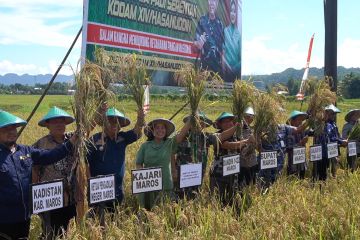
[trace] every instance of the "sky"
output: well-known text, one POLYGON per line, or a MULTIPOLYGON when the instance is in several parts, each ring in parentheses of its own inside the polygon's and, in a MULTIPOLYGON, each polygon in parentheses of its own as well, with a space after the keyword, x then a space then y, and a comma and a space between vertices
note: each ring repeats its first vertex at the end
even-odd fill
MULTIPOLYGON (((310 67, 323 67, 324 57, 324 25, 323 0, 242 0, 243 23, 242 28, 243 43, 242 72, 247 75, 260 74, 268 74, 282 71, 290 67, 299 69, 305 66, 310 37, 315 33, 315 39, 310 67)), ((41 74, 54 73, 61 62, 82 24, 82 0, 0 0, 0 76, 7 73, 28 74, 41 74)), ((338 0, 338 65, 348 67, 360 67, 360 32, 359 28, 360 18, 360 0, 338 0)), ((61 73, 70 75, 77 66, 81 51, 81 40, 80 38, 61 73)))

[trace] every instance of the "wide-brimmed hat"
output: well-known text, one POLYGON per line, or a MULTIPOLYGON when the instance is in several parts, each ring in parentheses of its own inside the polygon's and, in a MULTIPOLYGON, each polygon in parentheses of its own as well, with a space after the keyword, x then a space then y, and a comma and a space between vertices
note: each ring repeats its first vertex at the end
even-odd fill
POLYGON ((131 124, 131 123, 130 119, 127 118, 124 113, 121 112, 116 109, 117 108, 112 107, 107 110, 106 115, 108 117, 116 117, 120 120, 119 121, 121 127, 125 127, 131 124))
POLYGON ((234 120, 235 116, 231 113, 226 112, 222 112, 219 116, 215 121, 214 123, 214 127, 218 129, 220 127, 218 126, 220 122, 221 121, 225 119, 230 119, 234 120))
POLYGON ((341 113, 341 112, 335 105, 331 104, 325 107, 325 111, 333 111, 335 113, 341 113))
POLYGON ((24 120, 12 114, 2 110, 0 110, 0 128, 2 128, 14 125, 17 127, 23 126, 27 124, 28 123, 24 120))
POLYGON ((247 107, 245 110, 245 114, 254 116, 255 114, 255 112, 253 108, 251 107, 247 107))
POLYGON ((360 109, 353 109, 351 110, 346 114, 345 119, 346 122, 350 122, 350 119, 354 117, 352 116, 357 116, 354 118, 359 119, 360 117, 360 109))
POLYGON ((64 118, 65 120, 66 125, 73 123, 75 120, 75 118, 73 117, 65 111, 55 106, 51 108, 50 109, 48 112, 38 123, 39 126, 44 127, 46 126, 46 122, 49 120, 59 118, 64 118))
POLYGON ((288 121, 292 120, 296 118, 301 117, 302 119, 302 121, 308 118, 308 114, 307 113, 295 110, 293 111, 292 111, 289 117, 288 121))
MULTIPOLYGON (((213 124, 212 120, 208 118, 205 114, 206 113, 200 112, 199 111, 198 116, 201 122, 202 120, 203 124, 204 122, 207 128, 208 127, 212 125, 213 125, 213 124)), ((186 123, 189 119, 191 116, 189 115, 187 116, 183 119, 183 122, 186 123)))
POLYGON ((144 129, 144 134, 148 137, 153 136, 153 134, 154 126, 159 123, 164 124, 166 128, 166 137, 169 137, 175 130, 175 126, 173 122, 167 119, 163 118, 158 118, 149 122, 145 128, 144 129))

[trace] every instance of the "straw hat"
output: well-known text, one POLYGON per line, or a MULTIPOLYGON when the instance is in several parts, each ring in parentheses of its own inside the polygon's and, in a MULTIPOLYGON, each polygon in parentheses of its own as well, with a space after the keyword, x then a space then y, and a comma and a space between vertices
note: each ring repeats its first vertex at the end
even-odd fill
POLYGON ((148 137, 149 137, 153 135, 154 126, 159 123, 164 124, 166 128, 166 137, 169 137, 175 130, 175 125, 170 120, 163 118, 158 118, 151 121, 146 125, 148 126, 144 128, 144 134, 148 137))

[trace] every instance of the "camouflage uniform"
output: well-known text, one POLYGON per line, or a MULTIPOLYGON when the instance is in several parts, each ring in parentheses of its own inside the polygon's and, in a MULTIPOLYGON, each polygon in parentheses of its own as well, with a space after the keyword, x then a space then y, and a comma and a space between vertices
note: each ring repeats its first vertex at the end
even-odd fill
POLYGON ((293 164, 293 149, 297 147, 304 147, 299 145, 303 138, 304 139, 307 135, 307 133, 303 132, 305 133, 299 133, 291 135, 289 135, 286 143, 287 147, 288 160, 287 173, 289 175, 297 174, 298 175, 300 179, 304 179, 305 175, 305 170, 306 172, 307 167, 306 163, 297 164, 293 164))

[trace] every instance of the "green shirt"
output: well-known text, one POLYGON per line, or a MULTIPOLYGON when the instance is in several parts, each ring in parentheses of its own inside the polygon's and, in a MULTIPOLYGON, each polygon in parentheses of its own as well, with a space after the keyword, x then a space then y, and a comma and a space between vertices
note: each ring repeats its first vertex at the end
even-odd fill
POLYGON ((154 141, 148 141, 142 144, 137 154, 136 163, 144 166, 144 168, 158 167, 162 167, 163 185, 163 190, 170 190, 173 188, 173 184, 171 172, 171 156, 175 151, 177 147, 176 143, 175 138, 169 138, 161 143, 157 143, 154 141))

